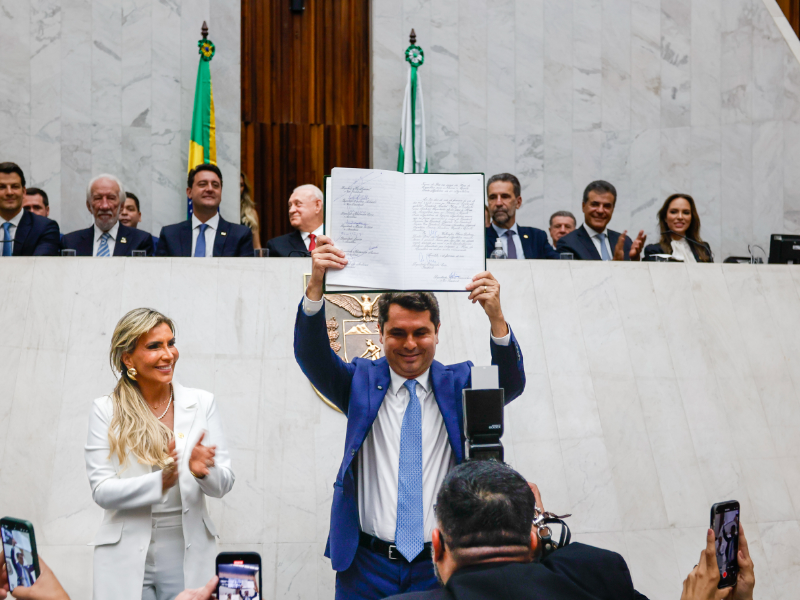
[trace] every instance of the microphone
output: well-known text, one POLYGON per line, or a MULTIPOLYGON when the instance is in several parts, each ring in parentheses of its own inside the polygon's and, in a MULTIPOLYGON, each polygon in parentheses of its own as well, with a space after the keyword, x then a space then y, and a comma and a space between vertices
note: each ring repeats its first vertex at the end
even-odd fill
POLYGON ((684 235, 678 232, 673 231, 668 229, 663 232, 669 234, 676 235, 702 248, 710 253, 712 261, 714 260, 714 253, 706 245, 684 235))

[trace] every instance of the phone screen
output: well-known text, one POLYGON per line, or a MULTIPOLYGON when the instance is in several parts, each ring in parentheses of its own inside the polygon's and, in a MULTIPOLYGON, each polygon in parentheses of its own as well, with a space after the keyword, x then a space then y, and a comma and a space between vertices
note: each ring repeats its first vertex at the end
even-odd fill
POLYGON ((217 572, 219 579, 218 600, 239 600, 243 599, 254 600, 261 600, 259 587, 260 577, 260 564, 249 564, 241 560, 234 560, 231 564, 217 564, 217 572))
POLYGON ((720 588, 729 587, 735 584, 738 573, 738 560, 737 562, 739 531, 739 505, 722 505, 715 513, 713 517, 713 529, 715 537, 715 543, 718 566, 720 571, 720 588))
POLYGON ((7 567, 9 586, 11 592, 18 586, 31 587, 36 580, 35 564, 29 531, 7 527, 4 523, 0 528, 0 536, 2 537, 3 551, 7 567))

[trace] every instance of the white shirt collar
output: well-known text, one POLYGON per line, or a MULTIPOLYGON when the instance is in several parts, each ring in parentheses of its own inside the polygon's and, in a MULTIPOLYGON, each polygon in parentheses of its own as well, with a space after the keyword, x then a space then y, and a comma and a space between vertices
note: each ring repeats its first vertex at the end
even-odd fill
MULTIPOLYGON (((112 241, 116 242, 119 228, 119 221, 117 221, 111 229, 108 232, 112 241)), ((99 241, 101 236, 105 233, 95 224, 93 225, 94 231, 94 240, 99 241)))
MULTIPOLYGON (((218 229, 219 219, 219 213, 214 213, 216 214, 204 223, 209 226, 209 228, 215 231, 218 229)), ((192 213, 192 230, 199 228, 203 223, 192 213)))
POLYGON ((17 214, 11 219, 7 221, 6 222, 3 218, 3 223, 7 222, 11 223, 14 227, 18 227, 20 222, 23 215, 24 209, 21 208, 17 214))
MULTIPOLYGON (((391 390, 396 395, 408 379, 398 374, 390 367, 391 385, 391 390)), ((430 367, 422 374, 416 378, 419 387, 423 388, 426 393, 430 391, 430 367)))
POLYGON ((517 224, 516 222, 508 229, 500 227, 493 222, 492 221, 492 226, 499 238, 500 237, 504 236, 507 231, 513 231, 518 237, 519 233, 517 228, 517 224))
POLYGON ((607 238, 607 227, 604 231, 600 232, 589 226, 587 225, 589 224, 584 223, 583 226, 590 237, 595 237, 601 234, 601 233, 605 233, 607 238))
POLYGON ((314 233, 315 237, 323 234, 324 224, 318 227, 318 228, 311 232, 301 232, 301 234, 303 241, 307 240, 310 234, 314 233))

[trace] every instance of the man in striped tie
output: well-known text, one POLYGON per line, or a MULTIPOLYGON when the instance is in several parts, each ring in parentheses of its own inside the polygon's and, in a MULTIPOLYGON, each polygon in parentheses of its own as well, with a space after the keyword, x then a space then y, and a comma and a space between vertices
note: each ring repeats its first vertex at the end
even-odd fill
MULTIPOLYGON (((431 538, 434 525, 434 499, 445 474, 464 459, 464 437, 461 404, 462 389, 470 387, 470 361, 447 366, 434 360, 440 328, 439 307, 435 295, 425 292, 385 293, 378 298, 378 327, 385 357, 375 360, 357 358, 345 363, 330 349, 323 306, 322 283, 327 268, 340 269, 347 263, 344 253, 333 246, 329 238, 321 234, 312 253, 312 273, 295 321, 295 357, 313 385, 348 417, 343 460, 334 484, 330 531, 326 553, 336 571, 336 599, 372 600, 404 592, 431 589, 437 585, 431 561, 431 538)), ((500 385, 505 389, 506 403, 519 396, 526 386, 522 353, 502 313, 499 284, 489 272, 481 272, 466 286, 471 302, 479 302, 490 321, 492 363, 498 365, 500 385)))

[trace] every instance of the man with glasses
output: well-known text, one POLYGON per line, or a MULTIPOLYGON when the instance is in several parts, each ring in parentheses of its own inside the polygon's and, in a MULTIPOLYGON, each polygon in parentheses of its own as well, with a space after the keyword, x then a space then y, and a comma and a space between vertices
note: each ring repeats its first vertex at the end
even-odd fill
POLYGON ((125 193, 122 182, 115 175, 103 174, 92 179, 87 187, 87 208, 95 221, 89 228, 76 231, 65 235, 62 240, 62 248, 75 251, 77 256, 109 257, 114 256, 132 256, 134 251, 144 251, 147 256, 152 256, 154 252, 152 237, 149 233, 126 226, 118 222, 125 193))

